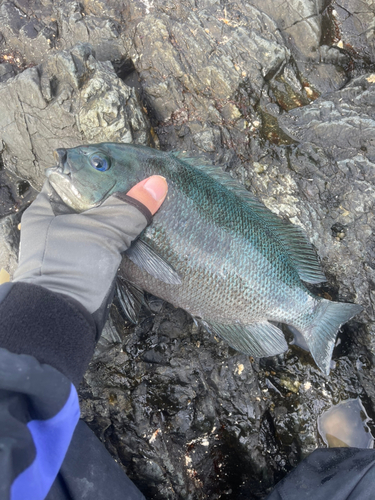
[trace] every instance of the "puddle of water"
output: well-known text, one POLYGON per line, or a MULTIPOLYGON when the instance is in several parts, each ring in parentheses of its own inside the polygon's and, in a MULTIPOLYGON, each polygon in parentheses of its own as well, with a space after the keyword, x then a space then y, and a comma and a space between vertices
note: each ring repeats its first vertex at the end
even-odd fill
POLYGON ((328 447, 346 447, 369 448, 373 448, 374 443, 374 439, 367 424, 370 419, 367 414, 359 398, 355 399, 350 399, 333 406, 318 418, 318 430, 324 441, 328 447))

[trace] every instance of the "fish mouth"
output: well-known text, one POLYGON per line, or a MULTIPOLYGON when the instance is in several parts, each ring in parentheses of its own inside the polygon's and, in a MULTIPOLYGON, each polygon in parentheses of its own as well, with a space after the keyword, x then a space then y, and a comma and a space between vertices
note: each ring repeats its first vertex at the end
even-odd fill
POLYGON ((82 202, 80 194, 75 186, 74 179, 74 169, 67 156, 67 150, 62 148, 54 151, 54 157, 57 163, 57 165, 46 169, 45 174, 52 187, 53 187, 66 205, 70 206, 77 211, 81 211, 88 208, 82 202))
POLYGON ((52 183, 54 182, 52 177, 56 175, 56 176, 60 177, 63 181, 71 183, 72 179, 71 172, 67 173, 64 173, 64 172, 60 167, 56 166, 55 167, 51 167, 47 168, 45 173, 47 177, 50 181, 52 183))
POLYGON ((63 178, 67 181, 72 182, 72 168, 70 163, 67 157, 67 151, 61 148, 56 150, 55 150, 53 154, 56 161, 58 165, 46 169, 46 176, 49 178, 53 173, 63 178))

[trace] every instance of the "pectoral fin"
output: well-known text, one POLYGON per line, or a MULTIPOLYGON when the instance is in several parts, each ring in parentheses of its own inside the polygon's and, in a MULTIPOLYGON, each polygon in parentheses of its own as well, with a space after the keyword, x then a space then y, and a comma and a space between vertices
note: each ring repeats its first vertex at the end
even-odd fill
POLYGON ((131 261, 141 269, 145 271, 149 274, 155 277, 155 278, 168 284, 181 284, 181 280, 178 274, 168 262, 167 262, 159 255, 144 241, 138 238, 125 253, 131 261))
POLYGON ((276 355, 286 351, 288 346, 282 331, 274 325, 266 321, 255 323, 249 325, 231 324, 226 324, 209 322, 198 320, 211 333, 216 334, 228 343, 233 348, 243 353, 256 357, 267 357, 276 355))

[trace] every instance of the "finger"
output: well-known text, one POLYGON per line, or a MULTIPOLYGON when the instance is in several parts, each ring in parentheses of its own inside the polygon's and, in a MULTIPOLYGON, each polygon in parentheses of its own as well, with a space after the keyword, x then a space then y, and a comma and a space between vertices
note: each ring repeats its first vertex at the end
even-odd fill
POLYGON ((127 194, 129 196, 137 200, 143 204, 149 209, 152 214, 155 214, 160 207, 164 200, 167 194, 168 188, 167 182, 165 178, 158 175, 154 175, 142 181, 132 188, 127 194))

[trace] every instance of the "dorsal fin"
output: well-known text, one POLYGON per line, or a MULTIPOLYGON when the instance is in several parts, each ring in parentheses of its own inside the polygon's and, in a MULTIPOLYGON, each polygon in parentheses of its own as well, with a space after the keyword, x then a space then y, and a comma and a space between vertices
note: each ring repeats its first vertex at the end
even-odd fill
POLYGON ((181 161, 186 163, 204 172, 212 178, 216 180, 230 191, 236 195, 249 206, 256 215, 261 218, 269 230, 277 237, 287 251, 301 279, 309 283, 318 283, 326 281, 314 248, 308 240, 306 235, 300 227, 287 222, 271 211, 251 193, 244 188, 238 181, 234 179, 219 166, 210 164, 203 158, 198 156, 194 157, 187 153, 175 152, 169 153, 181 161))

